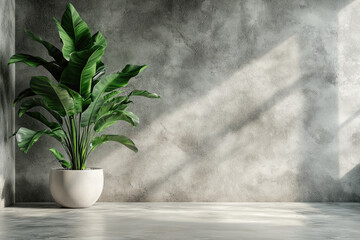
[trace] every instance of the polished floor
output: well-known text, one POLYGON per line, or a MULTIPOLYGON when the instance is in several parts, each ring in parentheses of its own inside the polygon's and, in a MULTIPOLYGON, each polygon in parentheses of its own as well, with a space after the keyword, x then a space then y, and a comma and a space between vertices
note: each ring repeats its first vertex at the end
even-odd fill
POLYGON ((19 204, 14 207, 0 209, 0 239, 157 239, 238 239, 360 239, 360 203, 99 203, 91 208, 85 209, 72 209, 60 208, 53 204, 19 204))

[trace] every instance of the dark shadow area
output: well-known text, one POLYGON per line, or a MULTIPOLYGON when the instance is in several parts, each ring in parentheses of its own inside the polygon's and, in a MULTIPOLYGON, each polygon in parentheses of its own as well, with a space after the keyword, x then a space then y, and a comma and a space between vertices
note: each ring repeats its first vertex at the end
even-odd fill
POLYGON ((360 201, 360 164, 359 164, 347 173, 341 178, 341 183, 343 187, 344 185, 344 190, 352 195, 354 201, 360 201))
POLYGON ((15 171, 14 167, 15 163, 14 148, 14 139, 10 138, 14 130, 14 121, 12 105, 12 100, 14 97, 14 86, 15 84, 14 67, 9 67, 7 64, 9 57, 13 54, 15 42, 14 35, 14 29, 15 1, 0 2, 0 23, 1 21, 0 30, 1 35, 0 38, 0 198, 0 202, 4 202, 4 206, 10 206, 14 201, 14 192, 15 194, 14 185, 15 171))
MULTIPOLYGON (((9 167, 12 163, 10 162, 14 161, 12 152, 13 144, 12 146, 13 139, 9 139, 12 133, 10 133, 13 129, 13 123, 11 104, 10 98, 13 97, 13 86, 11 82, 11 76, 9 70, 9 68, 6 63, 7 59, 5 59, 6 53, 0 48, 0 124, 1 122, 0 131, 0 154, 0 181, 4 181, 1 187, 1 195, 0 193, 1 200, 4 200, 6 206, 10 204, 13 200, 12 196, 13 188, 11 179, 9 179, 9 167)), ((12 29, 6 29, 6 30, 10 31, 12 29)))

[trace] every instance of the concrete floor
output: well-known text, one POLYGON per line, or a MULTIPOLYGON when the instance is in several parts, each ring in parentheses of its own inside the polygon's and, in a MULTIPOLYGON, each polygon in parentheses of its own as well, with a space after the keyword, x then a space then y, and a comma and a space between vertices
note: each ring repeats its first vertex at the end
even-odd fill
POLYGON ((0 239, 130 239, 275 239, 360 239, 360 203, 223 203, 98 203, 94 207, 86 209, 71 209, 59 208, 53 204, 23 204, 0 210, 0 239))

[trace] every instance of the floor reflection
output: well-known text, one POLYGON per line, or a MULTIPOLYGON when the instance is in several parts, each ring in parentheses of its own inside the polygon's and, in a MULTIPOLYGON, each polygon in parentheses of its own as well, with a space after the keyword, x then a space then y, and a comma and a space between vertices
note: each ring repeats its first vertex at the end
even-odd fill
POLYGON ((331 239, 358 239, 360 235, 359 223, 360 217, 360 203, 354 203, 264 203, 100 203, 89 209, 70 209, 60 208, 52 204, 21 205, 10 208, 6 208, 0 211, 0 239, 57 239, 61 238, 68 239, 331 239))

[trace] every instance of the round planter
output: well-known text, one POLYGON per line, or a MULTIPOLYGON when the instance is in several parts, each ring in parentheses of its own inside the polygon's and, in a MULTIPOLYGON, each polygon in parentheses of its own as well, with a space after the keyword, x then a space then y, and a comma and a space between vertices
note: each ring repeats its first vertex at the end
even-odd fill
POLYGON ((104 179, 103 173, 103 169, 97 168, 90 168, 85 170, 75 170, 55 169, 51 169, 50 174, 50 179, 49 184, 51 193, 55 201, 59 204, 64 207, 75 208, 84 208, 92 206, 96 202, 100 196, 102 192, 104 179))

